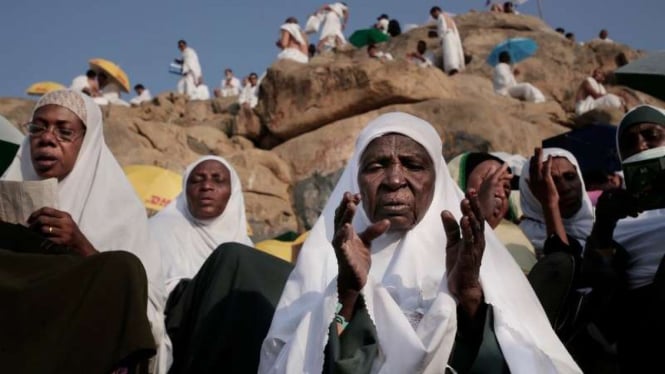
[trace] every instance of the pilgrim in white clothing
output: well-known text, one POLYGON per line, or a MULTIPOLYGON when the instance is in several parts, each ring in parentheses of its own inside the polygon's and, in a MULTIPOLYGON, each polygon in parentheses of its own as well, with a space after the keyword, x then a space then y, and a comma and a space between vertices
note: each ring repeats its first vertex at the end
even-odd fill
POLYGON ((545 98, 541 91, 530 83, 518 83, 516 80, 511 67, 508 63, 502 62, 495 66, 493 73, 493 84, 495 92, 504 96, 508 96, 525 101, 537 103, 541 103, 545 101, 545 98))
MULTIPOLYGON (((324 348, 329 341, 329 327, 336 313, 338 281, 338 262, 332 244, 335 212, 345 192, 359 193, 360 158, 372 141, 386 134, 402 134, 423 146, 434 166, 433 197, 422 219, 407 231, 390 231, 376 238, 371 245, 371 264, 367 281, 361 292, 366 310, 378 336, 378 354, 366 372, 391 373, 443 373, 452 351, 458 325, 456 302, 449 292, 446 271, 446 237, 440 215, 443 210, 450 210, 457 220, 461 216, 460 203, 464 196, 450 176, 443 157, 440 137, 429 123, 405 113, 388 113, 370 122, 359 136, 354 153, 316 224, 311 231, 301 251, 296 265, 287 282, 261 352, 260 373, 320 373, 324 364, 324 348)), ((484 233, 486 244, 480 269, 480 280, 485 301, 494 309, 494 331, 504 359, 512 373, 576 373, 580 371, 552 330, 538 300, 515 262, 488 227, 484 233)), ((352 225, 356 232, 363 232, 371 223, 362 204, 356 207, 352 225)))
MULTIPOLYGON (((121 250, 129 252, 137 256, 145 269, 148 281, 148 297, 147 314, 158 350, 157 373, 166 373, 170 362, 170 342, 165 333, 163 312, 166 300, 166 295, 161 267, 161 257, 157 246, 150 237, 145 209, 115 158, 105 143, 103 132, 102 113, 93 100, 85 95, 68 90, 53 91, 42 97, 36 107, 51 104, 60 105, 74 112, 83 122, 85 126, 84 137, 73 168, 58 184, 58 194, 57 209, 68 213, 96 251, 101 252, 121 250)), ((26 137, 16 158, 5 174, 2 179, 20 181, 39 180, 42 178, 36 173, 31 157, 30 137, 26 137)))

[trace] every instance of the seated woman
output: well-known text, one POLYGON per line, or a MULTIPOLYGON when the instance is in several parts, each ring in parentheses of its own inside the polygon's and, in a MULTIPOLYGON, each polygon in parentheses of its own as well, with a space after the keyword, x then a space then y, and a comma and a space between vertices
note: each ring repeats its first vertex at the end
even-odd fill
POLYGON ((29 230, 20 225, 2 224, 0 259, 0 296, 4 305, 0 314, 0 359, 4 372, 52 372, 56 367, 58 372, 110 372, 121 367, 130 367, 158 352, 156 372, 166 373, 169 358, 168 339, 164 333, 163 311, 165 296, 158 249, 150 241, 144 208, 104 141, 102 117, 99 107, 87 96, 68 90, 59 90, 42 96, 36 106, 27 129, 28 134, 16 158, 2 179, 23 181, 56 178, 58 182, 57 206, 40 208, 28 218, 29 230))
POLYGON ((448 365, 458 372, 507 373, 580 372, 553 332, 532 290, 517 265, 490 230, 485 230, 476 192, 472 191, 465 198, 448 173, 439 136, 429 123, 405 113, 388 113, 370 122, 357 139, 356 149, 322 214, 306 241, 283 292, 269 332, 262 347, 260 373, 342 372, 355 373, 384 372, 396 373, 443 372, 448 365))
POLYGON ((553 252, 565 252, 579 256, 593 225, 593 210, 590 200, 585 192, 584 182, 579 172, 580 168, 575 157, 569 152, 559 148, 537 148, 529 163, 524 165, 520 180, 520 199, 523 216, 520 226, 535 248, 538 258, 553 252))
MULTIPOLYGON (((615 318, 604 318, 605 336, 610 340, 616 337, 621 370, 628 372, 649 372, 660 365, 659 359, 665 349, 665 344, 662 338, 665 328, 662 318, 665 313, 665 267, 663 263, 665 248, 665 209, 650 209, 642 212, 644 201, 633 196, 625 190, 615 189, 604 192, 599 199, 596 209, 597 218, 585 249, 584 273, 598 297, 597 314, 615 318)), ((617 136, 617 148, 624 163, 628 157, 665 147, 665 110, 643 104, 625 115, 620 124, 617 136)), ((656 186, 661 196, 663 186, 656 186)))
POLYGON ((221 157, 205 156, 187 167, 183 179, 183 192, 168 206, 150 220, 150 228, 161 247, 167 289, 170 294, 166 308, 167 330, 173 342, 174 358, 170 373, 231 372, 243 373, 256 372, 260 346, 268 328, 282 288, 291 269, 288 263, 253 249, 253 244, 248 236, 243 195, 239 178, 232 166, 221 157))
POLYGON ((471 189, 478 191, 481 210, 486 221, 500 240, 508 250, 525 274, 529 272, 536 262, 535 252, 532 244, 517 225, 518 219, 515 208, 511 203, 511 186, 513 179, 512 172, 507 164, 500 158, 488 153, 477 152, 479 153, 464 153, 451 160, 448 164, 451 174, 463 192, 471 189))

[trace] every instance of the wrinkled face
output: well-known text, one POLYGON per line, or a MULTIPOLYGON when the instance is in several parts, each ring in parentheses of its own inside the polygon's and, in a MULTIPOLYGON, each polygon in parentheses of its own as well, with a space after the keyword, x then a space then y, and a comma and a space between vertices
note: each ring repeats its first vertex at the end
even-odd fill
POLYGON ((559 206, 560 212, 563 218, 571 218, 578 212, 582 205, 582 185, 580 177, 574 165, 564 157, 553 157, 551 172, 559 197, 559 206))
POLYGON ((206 220, 213 219, 221 215, 225 209, 231 194, 231 188, 230 173, 226 166, 215 160, 208 160, 199 164, 193 169, 188 178, 186 188, 186 195, 190 212, 196 219, 206 220))
POLYGON ((57 105, 46 105, 36 110, 31 123, 47 127, 47 130, 37 135, 30 135, 30 150, 32 165, 37 175, 42 178, 57 178, 59 182, 66 177, 73 170, 84 138, 85 127, 76 114, 64 107, 57 105), (74 134, 71 141, 60 140, 56 135, 57 132, 74 134))
MULTIPOLYGON (((495 192, 495 203, 498 208, 495 215, 487 220, 491 227, 496 227, 501 220, 505 217, 509 209, 509 198, 511 191, 510 182, 504 179, 495 192)), ((497 170, 502 167, 502 164, 495 160, 486 160, 477 165, 470 173, 466 185, 467 189, 472 188, 479 191, 481 185, 492 169, 497 170)))
POLYGON ((386 219, 390 220, 390 230, 408 230, 414 227, 423 217, 431 203, 434 191, 435 176, 434 163, 423 146, 406 136, 398 134, 387 134, 372 141, 363 152, 359 162, 358 182, 362 199, 363 207, 371 222, 375 222, 386 219))
POLYGON ((619 141, 619 149, 622 159, 624 159, 648 149, 665 146, 665 127, 654 123, 639 123, 631 126, 624 130, 619 141))

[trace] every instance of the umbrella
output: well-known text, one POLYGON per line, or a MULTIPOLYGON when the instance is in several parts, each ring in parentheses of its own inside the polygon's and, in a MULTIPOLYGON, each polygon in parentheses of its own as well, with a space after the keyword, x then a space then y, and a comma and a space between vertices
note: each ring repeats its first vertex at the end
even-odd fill
POLYGON ((58 90, 67 88, 65 86, 59 83, 51 81, 44 81, 38 82, 33 84, 27 88, 26 93, 29 95, 40 96, 52 91, 58 90))
POLYGON ((0 115, 0 175, 2 175, 13 161, 20 146, 23 140, 24 136, 15 126, 4 117, 0 115))
POLYGON ((105 73, 117 82, 125 92, 129 93, 130 89, 130 83, 127 74, 116 64, 108 60, 99 58, 95 58, 90 60, 89 61, 90 69, 100 72, 100 71, 105 73))
POLYGON ((381 30, 374 28, 367 29, 363 29, 355 31, 349 38, 349 42, 356 47, 360 48, 367 45, 372 44, 388 41, 390 37, 382 32, 381 30))
POLYGON ((155 166, 147 165, 130 165, 123 168, 127 177, 134 188, 145 207, 154 211, 159 211, 171 202, 182 190, 182 177, 178 174, 172 171, 155 166))
POLYGON ((621 165, 616 147, 616 127, 609 124, 594 124, 543 140, 542 147, 556 147, 565 149, 572 153, 577 159, 581 169, 582 175, 592 172, 603 172, 608 174, 621 170, 621 165))
POLYGON ((615 76, 618 83, 646 93, 661 99, 665 100, 665 51, 650 54, 643 58, 623 66, 615 71, 615 76))
POLYGON ((537 48, 537 44, 533 39, 527 38, 520 37, 508 39, 496 45, 491 52, 486 61, 492 66, 496 66, 499 62, 499 53, 506 51, 510 54, 512 64, 513 63, 517 63, 535 54, 537 48))

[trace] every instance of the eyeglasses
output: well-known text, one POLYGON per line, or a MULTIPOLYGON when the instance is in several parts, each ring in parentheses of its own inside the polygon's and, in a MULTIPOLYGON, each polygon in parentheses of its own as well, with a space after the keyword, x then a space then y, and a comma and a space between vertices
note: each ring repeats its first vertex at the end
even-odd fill
POLYGON ((31 122, 24 125, 24 127, 29 135, 29 136, 34 137, 39 137, 48 132, 50 128, 53 128, 54 135, 58 141, 65 142, 72 142, 74 141, 85 133, 85 130, 79 131, 74 130, 66 128, 62 128, 57 126, 45 125, 31 122))

